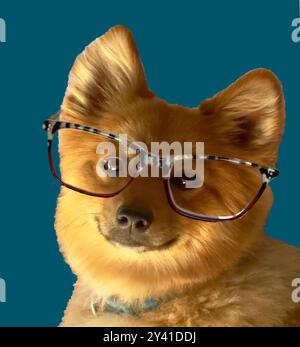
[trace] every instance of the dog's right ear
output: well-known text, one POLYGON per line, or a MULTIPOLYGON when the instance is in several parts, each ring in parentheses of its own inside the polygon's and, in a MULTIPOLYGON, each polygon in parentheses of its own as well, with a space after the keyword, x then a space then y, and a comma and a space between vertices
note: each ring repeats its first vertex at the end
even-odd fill
POLYGON ((112 28, 105 34, 93 41, 77 58, 70 73, 68 86, 62 107, 62 110, 65 115, 75 118, 97 117, 101 111, 116 103, 129 102, 133 98, 140 95, 146 97, 154 95, 147 87, 147 83, 142 63, 141 62, 132 33, 124 26, 119 25, 112 28))

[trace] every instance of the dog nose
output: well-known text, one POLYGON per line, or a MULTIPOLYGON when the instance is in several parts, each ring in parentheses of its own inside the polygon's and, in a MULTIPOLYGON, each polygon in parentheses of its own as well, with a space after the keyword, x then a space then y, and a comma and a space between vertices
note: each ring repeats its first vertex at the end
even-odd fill
POLYGON ((122 230, 126 230, 130 229, 131 233, 136 234, 145 232, 151 224, 153 218, 152 213, 148 210, 144 208, 130 207, 123 206, 118 209, 116 214, 118 227, 122 230))

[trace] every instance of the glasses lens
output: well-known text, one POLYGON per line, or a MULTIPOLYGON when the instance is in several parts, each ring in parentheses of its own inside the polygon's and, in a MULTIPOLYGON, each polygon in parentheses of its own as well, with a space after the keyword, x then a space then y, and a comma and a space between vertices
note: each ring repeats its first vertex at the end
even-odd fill
MULTIPOLYGON (((171 193, 176 204, 182 209, 195 213, 206 216, 216 217, 221 216, 230 216, 238 213, 244 209, 256 196, 261 187, 262 183, 261 175, 256 168, 236 164, 222 161, 205 160, 202 172, 196 171, 195 176, 191 177, 175 177, 174 169, 170 182, 171 193), (193 180, 199 181, 198 187, 188 188, 193 180)), ((192 167, 196 167, 195 163, 192 167)))
POLYGON ((108 139, 103 136, 89 133, 73 129, 60 129, 54 136, 52 144, 52 155, 54 168, 57 176, 66 184, 93 194, 112 194, 118 192, 129 183, 130 177, 121 177, 124 173, 127 164, 120 153, 124 154, 119 147, 118 142, 108 139))

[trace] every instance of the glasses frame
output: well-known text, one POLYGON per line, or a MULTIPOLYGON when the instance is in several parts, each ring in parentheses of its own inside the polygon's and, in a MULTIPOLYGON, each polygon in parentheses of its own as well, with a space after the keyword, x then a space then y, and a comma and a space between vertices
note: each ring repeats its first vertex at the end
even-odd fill
MULTIPOLYGON (((176 202, 173 195, 170 181, 171 177, 162 177, 168 202, 172 209, 177 213, 185 217, 196 220, 208 222, 221 222, 234 220, 243 216, 252 208, 262 195, 269 183, 279 175, 279 170, 274 167, 265 167, 258 164, 240 159, 221 156, 209 155, 203 155, 200 159, 208 160, 229 162, 236 165, 240 165, 255 168, 260 173, 262 182, 261 186, 256 195, 242 210, 235 214, 227 216, 206 216, 189 211, 179 206, 176 202)), ((57 112, 46 120, 43 124, 43 129, 47 132, 48 154, 48 158, 51 171, 54 177, 59 181, 62 186, 85 195, 102 198, 109 198, 117 195, 125 189, 131 182, 135 178, 131 177, 127 184, 119 190, 113 193, 107 194, 103 194, 95 193, 78 188, 63 181, 57 173, 53 162, 52 149, 53 136, 59 129, 74 129, 86 132, 92 134, 100 135, 107 138, 121 143, 121 140, 118 135, 80 124, 64 121, 59 119, 60 112, 57 112)), ((135 142, 128 141, 128 146, 137 150, 142 150, 135 142)), ((175 162, 170 162, 170 170, 172 170, 175 162)), ((199 157, 194 155, 191 159, 199 159, 199 157)), ((162 168, 162 162, 160 159, 159 164, 162 168)))

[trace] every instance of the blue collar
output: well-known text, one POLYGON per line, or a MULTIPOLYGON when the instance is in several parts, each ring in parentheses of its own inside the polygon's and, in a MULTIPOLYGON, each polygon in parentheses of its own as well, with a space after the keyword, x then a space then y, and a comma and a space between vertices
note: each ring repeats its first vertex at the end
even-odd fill
POLYGON ((105 301, 105 308, 109 311, 115 312, 118 313, 125 313, 131 315, 138 315, 144 312, 152 310, 156 308, 160 305, 160 300, 153 298, 149 298, 145 299, 142 303, 138 304, 127 305, 120 302, 119 302, 117 297, 114 296, 109 298, 105 301))
POLYGON ((131 304, 125 304, 119 301, 117 296, 110 296, 104 303, 96 302, 91 301, 91 308, 92 312, 96 317, 101 306, 104 311, 113 312, 119 314, 126 314, 134 316, 137 316, 145 312, 150 311, 158 307, 161 303, 161 299, 152 298, 148 298, 141 302, 136 301, 135 303, 131 304))

